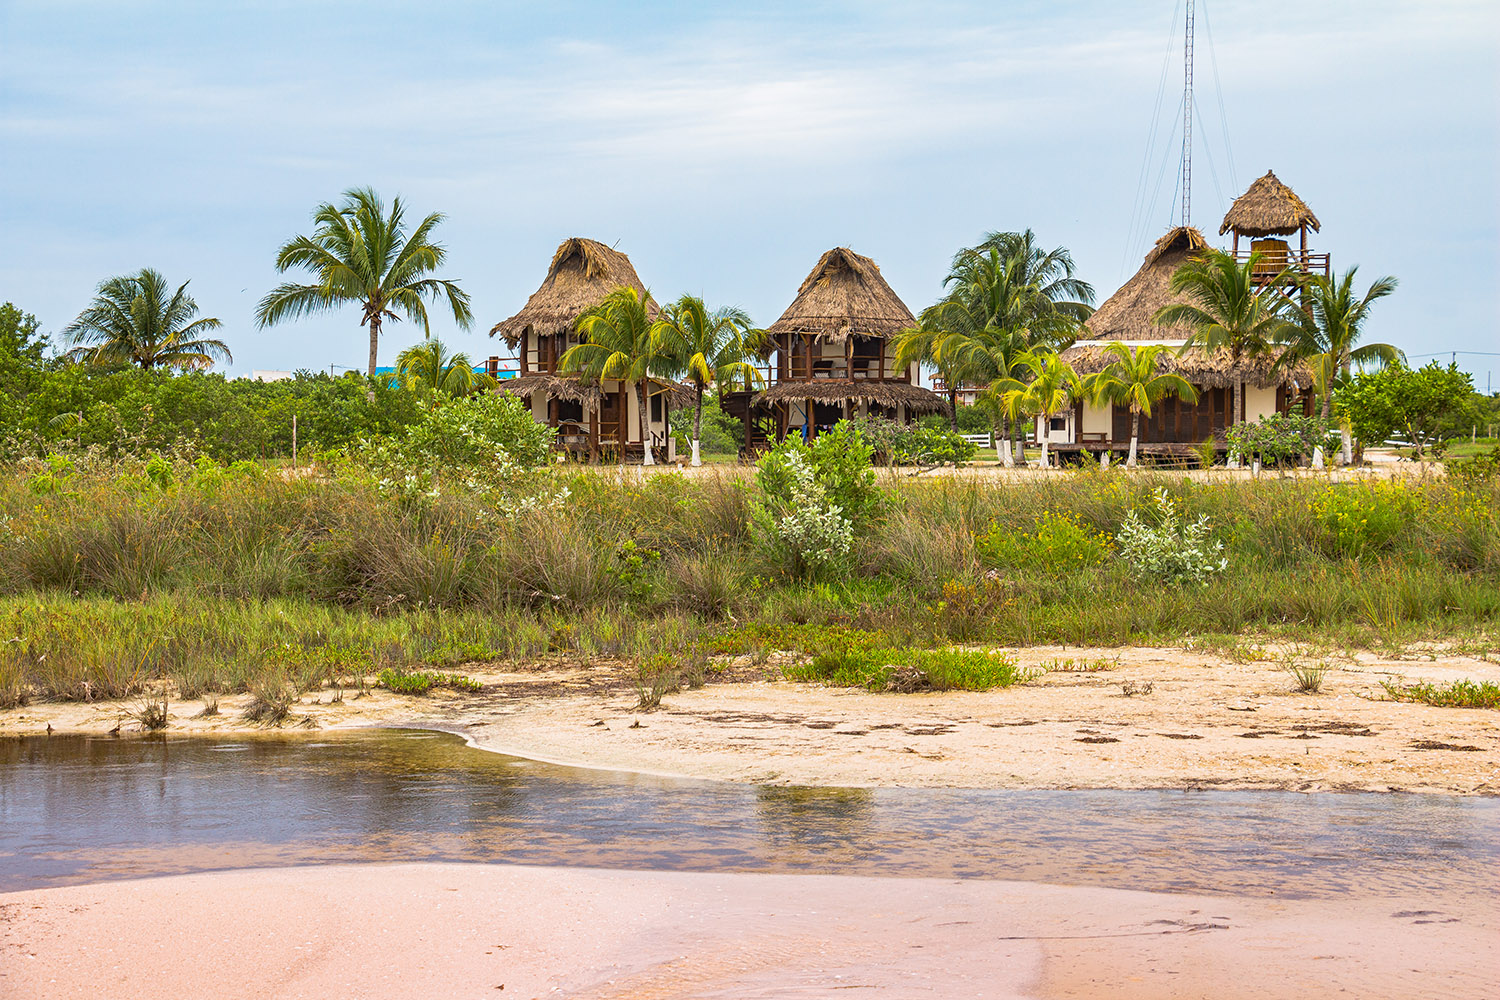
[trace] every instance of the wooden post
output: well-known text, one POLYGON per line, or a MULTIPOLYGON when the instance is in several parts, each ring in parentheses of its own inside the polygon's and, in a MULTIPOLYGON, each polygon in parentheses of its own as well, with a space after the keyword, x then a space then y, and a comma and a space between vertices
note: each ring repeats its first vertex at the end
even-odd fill
POLYGON ((854 344, 854 335, 851 333, 846 339, 846 360, 845 379, 853 380, 853 372, 852 363, 854 344))
POLYGON ((1301 268, 1304 272, 1308 269, 1307 246, 1307 227, 1305 223, 1300 227, 1301 268))
POLYGON ((1233 238, 1232 249, 1233 255, 1237 257, 1238 255, 1239 232, 1237 229, 1233 231, 1233 238))

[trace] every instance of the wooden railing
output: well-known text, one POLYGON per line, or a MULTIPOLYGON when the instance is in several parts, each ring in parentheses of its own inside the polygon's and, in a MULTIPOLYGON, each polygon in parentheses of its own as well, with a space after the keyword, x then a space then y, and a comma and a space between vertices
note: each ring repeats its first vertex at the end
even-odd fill
MULTIPOLYGON (((1295 273, 1330 274, 1331 254, 1319 253, 1290 248, 1284 252, 1278 250, 1269 252, 1262 250, 1254 273, 1257 279, 1268 280, 1286 269, 1295 273)), ((1237 252, 1231 252, 1231 256, 1238 262, 1243 263, 1250 259, 1252 250, 1243 249, 1237 252)))

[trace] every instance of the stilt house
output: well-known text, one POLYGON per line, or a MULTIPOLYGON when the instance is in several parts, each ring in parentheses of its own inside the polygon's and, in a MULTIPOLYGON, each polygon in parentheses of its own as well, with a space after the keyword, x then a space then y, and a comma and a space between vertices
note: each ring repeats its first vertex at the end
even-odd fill
POLYGON ((725 393, 721 406, 746 422, 746 448, 753 450, 789 433, 811 438, 843 419, 868 415, 908 422, 917 414, 947 411, 943 398, 917 384, 917 364, 897 368, 890 339, 900 330, 915 325, 915 317, 885 281, 873 260, 841 247, 825 252, 801 285, 793 302, 768 330, 774 364, 766 370, 768 386, 764 391, 725 393))
MULTIPOLYGON (((642 297, 649 295, 627 255, 594 240, 576 237, 565 240, 556 250, 542 284, 517 314, 494 325, 489 335, 502 337, 517 357, 519 376, 502 381, 499 391, 527 399, 535 419, 557 429, 557 446, 577 456, 598 460, 605 456, 623 459, 642 456, 648 440, 656 455, 671 462, 676 452, 668 427, 669 407, 686 403, 686 392, 672 383, 657 380, 650 383, 647 428, 641 429, 636 386, 609 379, 595 385, 559 370, 559 360, 568 348, 581 342, 575 328, 578 318, 620 286, 634 288, 642 297)), ((659 307, 648 298, 648 310, 654 319, 659 307)))
MULTIPOLYGON (((1178 226, 1163 236, 1148 253, 1141 268, 1084 323, 1089 335, 1062 354, 1081 376, 1100 371, 1112 360, 1103 347, 1111 341, 1125 341, 1133 347, 1160 343, 1172 349, 1159 355, 1160 370, 1175 372, 1194 385, 1200 396, 1195 404, 1168 397, 1155 406, 1149 419, 1143 416, 1140 428, 1141 454, 1190 454, 1200 444, 1211 439, 1223 451, 1228 424, 1295 410, 1310 414, 1310 375, 1303 367, 1273 371, 1274 358, 1266 356, 1233 358, 1226 349, 1211 353, 1198 349, 1178 353, 1193 332, 1191 328, 1155 325, 1153 318, 1160 309, 1177 300, 1169 285, 1176 270, 1208 246, 1199 230, 1178 226), (1243 383, 1240 414, 1231 414, 1234 383, 1243 383)), ((1052 417, 1049 426, 1038 426, 1038 435, 1047 434, 1050 446, 1059 452, 1124 452, 1129 448, 1131 423, 1128 407, 1078 401, 1070 412, 1052 417)))

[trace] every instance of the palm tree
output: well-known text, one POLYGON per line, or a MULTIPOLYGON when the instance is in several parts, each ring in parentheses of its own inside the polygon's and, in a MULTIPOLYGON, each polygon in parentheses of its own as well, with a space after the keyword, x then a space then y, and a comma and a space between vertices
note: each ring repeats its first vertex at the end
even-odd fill
MULTIPOLYGON (((944 284, 947 291, 940 301, 922 311, 917 326, 900 333, 895 340, 898 366, 921 360, 936 367, 947 385, 956 429, 956 393, 961 382, 987 384, 1010 376, 1019 356, 1037 347, 1062 347, 1071 341, 1079 323, 1091 314, 1094 295, 1091 285, 1073 277, 1074 265, 1065 247, 1046 251, 1037 247, 1031 230, 1022 233, 989 233, 978 247, 961 249, 954 257, 944 284)), ((991 407, 1004 424, 1003 435, 1008 438, 1013 420, 1004 416, 1005 407, 991 407)), ((1009 466, 1008 445, 1000 460, 1009 466)))
POLYGON ((407 348, 398 355, 396 369, 398 384, 427 398, 429 407, 436 408, 440 403, 441 397, 462 398, 482 389, 498 387, 498 381, 489 374, 475 371, 469 356, 464 353, 447 354, 445 345, 434 337, 407 348))
MULTIPOLYGON (((1178 353, 1199 349, 1209 353, 1226 350, 1233 364, 1269 353, 1286 342, 1293 325, 1289 317, 1295 305, 1280 289, 1291 283, 1290 271, 1283 271, 1270 279, 1262 289, 1257 287, 1256 274, 1262 255, 1253 253, 1242 263, 1222 251, 1207 249, 1180 267, 1171 278, 1170 289, 1188 300, 1166 305, 1152 319, 1158 325, 1190 325, 1194 330, 1178 353)), ((1231 425, 1238 421, 1242 411, 1243 379, 1233 380, 1231 425)))
POLYGON ((280 247, 275 263, 279 272, 304 267, 318 278, 315 284, 282 283, 261 300, 255 313, 259 327, 265 328, 283 320, 330 310, 351 302, 362 306, 361 326, 369 326, 368 375, 376 374, 378 341, 384 320, 397 321, 402 317, 421 324, 425 336, 431 336, 426 301, 446 299, 459 326, 467 331, 473 319, 468 296, 454 281, 426 276, 443 265, 447 251, 430 237, 445 217, 439 213, 428 214, 408 235, 404 221, 405 207, 399 197, 393 200, 388 215, 380 196, 370 188, 345 191, 343 205, 323 204, 314 213, 316 227, 311 237, 298 235, 280 247))
POLYGON ((1084 380, 1085 391, 1096 404, 1104 401, 1129 407, 1132 416, 1130 445, 1126 468, 1136 467, 1140 420, 1143 413, 1149 419, 1152 406, 1170 394, 1194 404, 1199 396, 1196 389, 1177 373, 1157 372, 1158 356, 1167 349, 1164 345, 1147 345, 1133 349, 1120 341, 1105 345, 1104 352, 1115 359, 1098 373, 1084 380))
MULTIPOLYGON (((1030 378, 1023 380, 1008 377, 996 380, 986 392, 999 397, 1002 406, 1011 412, 1018 412, 1040 417, 1044 425, 1049 425, 1052 417, 1070 407, 1074 400, 1085 394, 1078 374, 1054 352, 1043 348, 1029 353, 1018 359, 1017 366, 1029 374, 1030 378)), ((1043 468, 1050 465, 1048 443, 1049 433, 1040 433, 1043 468)))
POLYGON ((1023 232, 993 232, 987 234, 977 249, 995 249, 1009 262, 1012 283, 1027 291, 1021 302, 1031 321, 1033 346, 1040 346, 1050 338, 1055 342, 1048 345, 1060 350, 1070 342, 1076 327, 1092 315, 1095 293, 1091 284, 1075 277, 1075 265, 1068 250, 1063 247, 1045 250, 1037 246, 1033 232, 1029 229, 1023 232))
MULTIPOLYGON (((1353 286, 1358 267, 1352 267, 1341 276, 1313 275, 1303 280, 1303 308, 1294 314, 1295 328, 1286 358, 1306 361, 1313 370, 1316 390, 1321 398, 1321 417, 1326 421, 1330 416, 1333 384, 1337 381, 1347 380, 1352 364, 1380 366, 1404 360, 1404 354, 1392 345, 1376 343, 1359 346, 1361 329, 1374 301, 1391 294, 1399 284, 1394 277, 1386 276, 1374 281, 1362 297, 1357 297, 1353 286)), ((1352 441, 1349 427, 1346 423, 1341 429, 1341 465, 1352 463, 1352 441)))
POLYGON ((130 363, 149 370, 158 367, 199 370, 207 369, 217 361, 232 362, 231 354, 224 341, 202 336, 223 326, 219 318, 195 318, 199 308, 187 291, 188 281, 172 292, 163 274, 151 268, 143 268, 138 274, 108 278, 98 286, 92 303, 62 332, 72 343, 80 345, 67 353, 69 358, 97 363, 130 363))
POLYGON ((744 385, 747 389, 764 379, 747 359, 759 340, 749 316, 738 307, 724 307, 711 312, 700 297, 685 294, 665 308, 651 331, 656 349, 670 358, 671 374, 685 376, 696 392, 691 449, 691 465, 700 466, 701 423, 704 394, 708 386, 744 385))
POLYGON ((659 337, 653 337, 653 324, 648 311, 649 291, 642 297, 630 286, 621 286, 608 294, 600 304, 578 318, 575 328, 585 341, 566 350, 559 360, 560 371, 567 373, 579 373, 591 382, 611 379, 635 385, 644 451, 643 465, 654 465, 649 424, 648 392, 652 376, 663 377, 671 370, 673 360, 659 337))

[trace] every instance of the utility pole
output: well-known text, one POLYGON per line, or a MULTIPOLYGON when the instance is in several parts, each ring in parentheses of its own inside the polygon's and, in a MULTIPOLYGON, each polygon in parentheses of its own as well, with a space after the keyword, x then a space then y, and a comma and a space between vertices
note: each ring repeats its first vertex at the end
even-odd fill
POLYGON ((1183 226, 1191 226, 1191 168, 1194 60, 1194 0, 1186 0, 1184 67, 1183 145, 1181 166, 1182 174, 1181 178, 1182 198, 1181 217, 1183 226))
POLYGON ((296 471, 298 466, 298 417, 294 413, 292 424, 292 458, 293 470, 296 471))

